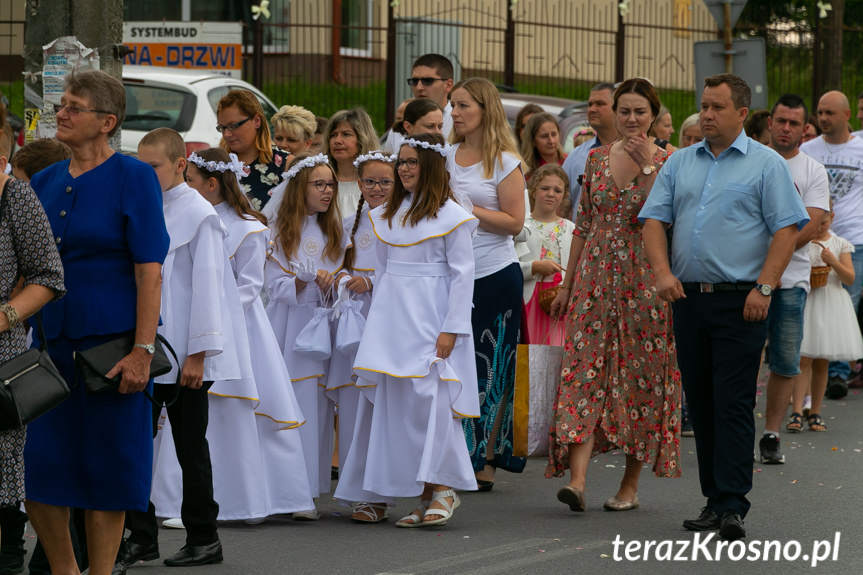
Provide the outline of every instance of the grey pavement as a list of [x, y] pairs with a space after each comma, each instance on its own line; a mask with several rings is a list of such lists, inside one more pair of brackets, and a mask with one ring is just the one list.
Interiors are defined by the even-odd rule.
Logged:
[[[826, 401], [822, 414], [830, 430], [824, 433], [781, 434], [787, 464], [775, 466], [753, 464], [754, 488], [751, 493], [752, 509], [746, 520], [747, 537], [744, 543], [722, 549], [719, 559], [716, 536], [695, 553], [693, 543], [703, 543], [707, 534], [696, 535], [680, 527], [683, 519], [697, 516], [703, 503], [698, 485], [694, 439], [681, 437], [682, 478], [661, 480], [644, 469], [639, 494], [641, 508], [630, 512], [603, 512], [601, 503], [614, 494], [623, 470], [624, 456], [616, 452], [595, 457], [588, 472], [587, 512], [572, 513], [554, 495], [566, 480], [544, 478], [545, 459], [532, 457], [522, 475], [499, 472], [493, 493], [463, 493], [462, 504], [448, 524], [439, 528], [395, 529], [394, 520], [409, 512], [415, 501], [401, 501], [389, 521], [375, 525], [355, 524], [349, 520], [350, 511], [325, 495], [318, 503], [323, 519], [313, 523], [294, 522], [288, 517], [273, 518], [262, 524], [223, 523], [219, 528], [226, 562], [218, 565], [188, 568], [168, 568], [159, 560], [130, 567], [129, 575], [228, 574], [442, 574], [461, 573], [482, 574], [661, 573], [666, 574], [687, 573], [863, 573], [863, 392], [854, 389], [844, 401]], [[183, 531], [162, 529], [159, 540], [163, 558], [183, 545]], [[763, 377], [760, 382], [756, 424], [759, 438], [763, 425]], [[650, 559], [642, 560], [645, 541], [653, 541]], [[813, 555], [828, 556], [813, 569]], [[752, 558], [769, 547], [769, 558]], [[632, 551], [629, 560], [624, 553], [627, 543]]]

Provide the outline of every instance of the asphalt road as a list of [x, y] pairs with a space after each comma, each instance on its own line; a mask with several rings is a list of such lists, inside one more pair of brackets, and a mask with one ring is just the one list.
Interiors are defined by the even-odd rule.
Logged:
[[[129, 575], [152, 575], [185, 573], [226, 574], [445, 574], [460, 573], [483, 574], [664, 573], [752, 573], [863, 573], [863, 393], [854, 389], [844, 401], [827, 401], [822, 414], [830, 430], [825, 433], [807, 432], [782, 436], [787, 464], [776, 466], [753, 465], [754, 488], [750, 496], [753, 506], [746, 520], [747, 537], [744, 543], [718, 550], [716, 537], [704, 544], [704, 536], [682, 530], [681, 520], [697, 515], [703, 502], [698, 485], [693, 438], [682, 438], [682, 478], [661, 480], [644, 471], [639, 493], [640, 509], [621, 513], [603, 512], [602, 502], [615, 493], [625, 459], [620, 453], [595, 457], [588, 472], [587, 511], [576, 515], [556, 500], [555, 492], [565, 481], [544, 479], [545, 459], [530, 459], [524, 474], [499, 473], [493, 493], [464, 493], [462, 505], [446, 527], [398, 530], [393, 521], [410, 511], [413, 501], [404, 502], [391, 512], [392, 520], [376, 525], [355, 524], [349, 520], [350, 511], [325, 495], [318, 504], [323, 519], [315, 523], [297, 523], [286, 517], [276, 517], [256, 526], [228, 522], [219, 526], [226, 561], [218, 565], [182, 569], [165, 567], [160, 560], [130, 567]], [[163, 558], [183, 545], [183, 531], [161, 529], [160, 542]], [[759, 436], [762, 428], [763, 396], [760, 392], [756, 413]], [[646, 541], [652, 541], [648, 559], [643, 559]], [[813, 570], [814, 556], [824, 557]], [[704, 545], [695, 552], [695, 542]]]

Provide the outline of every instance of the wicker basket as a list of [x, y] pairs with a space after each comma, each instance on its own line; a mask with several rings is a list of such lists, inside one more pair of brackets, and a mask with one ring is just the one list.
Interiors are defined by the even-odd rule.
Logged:
[[555, 298], [558, 294], [561, 288], [560, 284], [555, 286], [540, 290], [538, 296], [539, 303], [541, 308], [545, 313], [550, 315], [551, 310], [551, 306]]
[[811, 268], [810, 279], [810, 284], [811, 288], [824, 287], [827, 283], [828, 276], [832, 267], [828, 266], [814, 266]]

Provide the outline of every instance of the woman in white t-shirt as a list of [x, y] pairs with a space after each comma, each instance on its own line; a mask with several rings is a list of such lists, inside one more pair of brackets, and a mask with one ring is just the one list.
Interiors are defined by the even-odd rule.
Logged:
[[470, 78], [457, 83], [451, 94], [453, 129], [451, 138], [454, 146], [447, 159], [451, 187], [461, 202], [466, 196], [473, 205], [473, 214], [480, 222], [473, 239], [475, 270], [472, 323], [476, 357], [481, 417], [462, 421], [480, 491], [490, 491], [493, 486], [495, 467], [519, 473], [524, 468], [525, 460], [512, 455], [513, 425], [512, 413], [516, 350], [522, 311], [523, 277], [514, 248], [513, 237], [521, 232], [525, 215], [525, 184], [522, 161], [510, 129], [496, 87], [486, 79]]

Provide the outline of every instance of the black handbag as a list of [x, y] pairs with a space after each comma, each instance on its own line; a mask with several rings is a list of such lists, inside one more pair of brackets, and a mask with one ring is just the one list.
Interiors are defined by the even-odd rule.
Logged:
[[[110, 379], [105, 376], [118, 362], [133, 350], [135, 342], [135, 332], [131, 331], [112, 340], [86, 350], [75, 352], [74, 360], [86, 389], [89, 393], [100, 393], [110, 390], [118, 390], [122, 378], [119, 374]], [[167, 349], [178, 368], [178, 380], [177, 385], [179, 389], [179, 362], [173, 349], [164, 337], [158, 334], [154, 343], [155, 353], [151, 359], [149, 379], [171, 372], [172, 364], [165, 350]], [[142, 391], [153, 404], [157, 403], [147, 390]]]
[[19, 429], [56, 406], [68, 397], [70, 389], [48, 355], [45, 337], [40, 312], [36, 316], [40, 340], [40, 349], [30, 349], [19, 355], [0, 364], [0, 430]]

